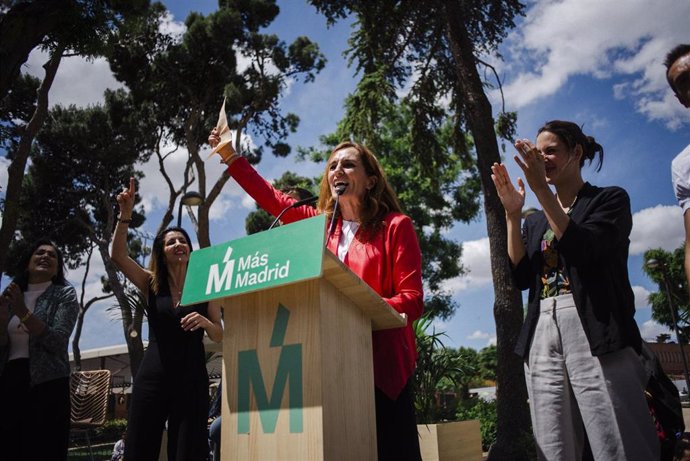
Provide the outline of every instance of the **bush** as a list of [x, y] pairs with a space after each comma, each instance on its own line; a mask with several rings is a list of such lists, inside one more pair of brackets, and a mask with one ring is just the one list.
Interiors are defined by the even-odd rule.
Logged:
[[122, 434], [127, 426], [127, 419], [110, 419], [105, 422], [103, 426], [97, 429], [96, 433], [99, 440], [108, 441], [115, 441], [119, 440]]
[[456, 416], [459, 421], [477, 419], [480, 421], [480, 428], [482, 443], [482, 450], [487, 451], [496, 442], [497, 424], [496, 400], [487, 401], [480, 398], [473, 398], [462, 402], [459, 406]]

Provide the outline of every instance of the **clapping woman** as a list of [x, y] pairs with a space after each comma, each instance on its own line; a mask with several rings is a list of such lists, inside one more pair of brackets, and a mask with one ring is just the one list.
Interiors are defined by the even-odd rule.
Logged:
[[39, 240], [32, 245], [20, 265], [22, 271], [0, 296], [0, 395], [3, 400], [0, 416], [0, 450], [2, 459], [22, 461], [66, 460], [69, 436], [70, 410], [68, 342], [76, 321], [79, 309], [76, 292], [65, 280], [63, 256], [57, 246], [49, 240]]
[[160, 232], [154, 239], [149, 270], [144, 269], [129, 256], [127, 245], [127, 229], [131, 219], [135, 194], [135, 185], [133, 177], [129, 186], [116, 197], [120, 210], [112, 246], [112, 259], [125, 276], [143, 293], [147, 300], [146, 312], [149, 326], [149, 345], [134, 381], [131, 407], [129, 411], [125, 458], [129, 461], [154, 461], [158, 459], [163, 431], [167, 421], [168, 434], [167, 459], [181, 461], [206, 461], [208, 454], [207, 431], [208, 399], [208, 380], [203, 342], [204, 331], [215, 342], [222, 341], [222, 328], [220, 311], [217, 305], [199, 304], [188, 306], [180, 305], [189, 256], [192, 250], [189, 235], [181, 228], [173, 227]]
[[516, 282], [521, 289], [529, 289], [529, 307], [515, 351], [523, 357], [534, 434], [540, 460], [579, 461], [582, 457], [584, 427], [595, 461], [653, 461], [659, 458], [659, 445], [644, 395], [647, 378], [638, 357], [642, 340], [634, 316], [634, 300], [627, 270], [628, 250], [632, 219], [628, 194], [621, 187], [596, 187], [584, 181], [581, 172], [582, 166], [598, 157], [600, 168], [604, 149], [590, 136], [585, 135], [576, 123], [554, 120], [539, 129], [535, 144], [528, 140], [517, 140], [515, 160], [543, 209], [526, 217], [522, 232], [520, 226], [526, 190], [523, 180], [519, 178], [515, 189], [504, 164], [493, 164], [492, 178], [506, 213], [509, 257]]

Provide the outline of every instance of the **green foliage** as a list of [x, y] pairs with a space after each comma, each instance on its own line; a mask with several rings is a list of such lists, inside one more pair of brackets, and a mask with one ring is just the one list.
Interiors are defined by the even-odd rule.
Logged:
[[[273, 182], [273, 186], [277, 189], [283, 191], [288, 191], [295, 188], [300, 188], [310, 192], [313, 195], [317, 195], [317, 184], [315, 180], [300, 176], [292, 172], [288, 171]], [[245, 228], [248, 235], [268, 229], [273, 222], [275, 218], [262, 209], [258, 209], [249, 213], [246, 218], [245, 223]]]
[[[658, 291], [650, 294], [649, 299], [652, 309], [652, 318], [659, 323], [668, 327], [674, 329], [671, 310], [675, 313], [678, 329], [680, 333], [680, 341], [687, 345], [690, 334], [690, 301], [688, 297], [688, 288], [684, 268], [684, 245], [671, 252], [661, 249], [651, 249], [644, 252], [643, 261], [657, 260], [658, 265], [655, 269], [643, 264], [643, 271], [658, 287]], [[672, 306], [670, 306], [666, 290], [667, 288], [670, 295]]]
[[[273, 0], [221, 1], [219, 10], [206, 16], [193, 12], [185, 21], [187, 29], [181, 37], [173, 37], [162, 32], [160, 26], [165, 20], [166, 11], [162, 5], [156, 5], [146, 18], [133, 20], [112, 39], [113, 51], [109, 57], [115, 76], [129, 86], [137, 100], [155, 106], [160, 121], [176, 143], [195, 148], [206, 142], [208, 127], [216, 125], [217, 110], [225, 97], [230, 128], [243, 130], [249, 128], [264, 139], [264, 144], [279, 156], [286, 156], [291, 149], [282, 140], [297, 127], [299, 120], [295, 114], [281, 114], [278, 102], [286, 87], [288, 79], [301, 79], [311, 82], [326, 62], [317, 45], [305, 37], [299, 37], [288, 46], [276, 36], [258, 32], [274, 20], [279, 11]], [[238, 72], [237, 59], [238, 52], [250, 59], [249, 66]], [[256, 162], [260, 161], [262, 148], [244, 152]]]
[[15, 151], [18, 147], [20, 137], [25, 126], [31, 118], [36, 108], [36, 92], [40, 84], [40, 80], [30, 75], [23, 74], [13, 82], [13, 84], [6, 96], [0, 100], [0, 149], [6, 152], [8, 159], [13, 160]]
[[115, 441], [119, 440], [122, 434], [127, 428], [127, 420], [123, 418], [113, 419], [106, 420], [104, 424], [100, 427], [96, 429], [97, 436], [99, 436], [103, 440], [110, 440]]
[[513, 142], [516, 134], [517, 112], [501, 112], [496, 120], [495, 129], [498, 136], [508, 141]]
[[[21, 250], [21, 246], [43, 236], [53, 239], [66, 253], [66, 259], [71, 267], [77, 267], [92, 241], [101, 240], [109, 241], [112, 228], [108, 228], [108, 218], [114, 215], [115, 195], [131, 176], [141, 176], [133, 167], [137, 160], [145, 160], [152, 147], [150, 133], [146, 118], [140, 116], [132, 102], [122, 90], [107, 92], [105, 106], [93, 106], [83, 109], [72, 106], [68, 108], [57, 106], [51, 110], [43, 129], [39, 134], [32, 157], [32, 163], [25, 178], [21, 203], [22, 213], [19, 218], [12, 254]], [[131, 227], [135, 228], [143, 223], [143, 214], [136, 212]], [[14, 273], [16, 268], [9, 266], [8, 273]], [[9, 257], [8, 264], [17, 259]]]
[[666, 333], [662, 333], [658, 335], [657, 334], [656, 341], [657, 343], [662, 344], [669, 342], [670, 338], [671, 340], [671, 335]]
[[457, 355], [451, 350], [445, 348], [441, 340], [445, 333], [436, 332], [432, 324], [432, 318], [426, 314], [414, 322], [413, 326], [416, 338], [418, 354], [416, 370], [414, 375], [415, 393], [415, 406], [418, 424], [434, 423], [452, 416], [452, 411], [449, 415], [446, 409], [442, 408], [437, 399], [438, 390], [453, 388], [457, 385], [459, 375], [467, 376], [474, 372], [469, 363], [457, 361]]
[[480, 428], [483, 451], [488, 451], [491, 446], [496, 442], [497, 434], [497, 404], [496, 400], [488, 401], [478, 398], [473, 399], [462, 403], [459, 407], [456, 416], [459, 421], [478, 419], [480, 422]]
[[[492, 84], [482, 79], [482, 55], [495, 54], [499, 44], [514, 25], [514, 19], [523, 13], [526, 5], [518, 0], [386, 0], [373, 2], [365, 0], [309, 0], [331, 22], [347, 17], [356, 19], [347, 54], [362, 77], [354, 98], [348, 102], [341, 136], [365, 142], [380, 156], [387, 155], [388, 148], [381, 141], [385, 117], [389, 107], [404, 98], [413, 116], [406, 130], [411, 136], [406, 158], [421, 166], [421, 179], [412, 175], [405, 188], [396, 187], [396, 191], [417, 191], [441, 176], [436, 168], [442, 165], [459, 166], [462, 180], [445, 190], [446, 196], [465, 204], [479, 203], [480, 183], [485, 193], [484, 204], [492, 247], [505, 241], [504, 212], [489, 176], [489, 165], [500, 160], [492, 109], [484, 88]], [[496, 459], [525, 459], [528, 455], [522, 442], [527, 435], [529, 416], [521, 373], [521, 360], [509, 352], [521, 325], [519, 291], [509, 280], [507, 254], [491, 254], [495, 294], [494, 309], [502, 361], [498, 375], [501, 387], [516, 389], [512, 401], [502, 400], [497, 406], [503, 430], [493, 452]], [[425, 263], [425, 282], [433, 279], [432, 272], [444, 266], [425, 252], [425, 236], [420, 235]], [[453, 219], [470, 220], [476, 213], [479, 205], [460, 208], [458, 215], [452, 214]], [[432, 228], [420, 215], [411, 217], [423, 231], [441, 231], [444, 227]], [[419, 208], [436, 218], [437, 202], [424, 200]], [[446, 143], [438, 143], [442, 125], [450, 126]], [[454, 258], [456, 275], [461, 272], [459, 244]], [[506, 136], [511, 133], [504, 119], [499, 127]], [[405, 203], [405, 210], [412, 216], [415, 207]], [[451, 314], [455, 306], [447, 306], [442, 316]], [[469, 140], [466, 132], [471, 132], [474, 143]]]
[[490, 345], [479, 351], [478, 358], [480, 370], [480, 375], [483, 380], [494, 381], [496, 380], [496, 376], [498, 365], [497, 345]]

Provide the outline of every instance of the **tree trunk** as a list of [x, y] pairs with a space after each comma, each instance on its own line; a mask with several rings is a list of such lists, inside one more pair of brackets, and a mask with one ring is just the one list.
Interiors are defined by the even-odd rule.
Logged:
[[139, 367], [143, 358], [144, 351], [141, 333], [143, 318], [143, 310], [140, 309], [132, 313], [128, 307], [129, 303], [126, 296], [124, 287], [118, 277], [117, 270], [108, 253], [108, 244], [103, 242], [97, 242], [98, 247], [111, 287], [120, 307], [122, 318], [122, 323], [123, 331], [129, 354], [132, 377], [135, 377]]
[[469, 38], [461, 6], [455, 0], [446, 2], [447, 14], [447, 35], [455, 61], [457, 75], [465, 96], [464, 112], [475, 143], [484, 199], [484, 208], [490, 245], [491, 267], [495, 298], [494, 307], [497, 341], [497, 440], [490, 452], [488, 459], [514, 461], [529, 458], [529, 448], [532, 435], [522, 360], [513, 351], [523, 321], [523, 312], [520, 292], [513, 283], [507, 255], [507, 237], [504, 211], [490, 177], [490, 167], [495, 162], [500, 162], [500, 155], [495, 133], [491, 106], [484, 92], [482, 81], [477, 70], [473, 44]]
[[0, 20], [0, 67], [0, 100], [6, 96], [14, 81], [19, 75], [21, 66], [26, 62], [31, 51], [42, 42], [45, 37], [57, 27], [65, 11], [70, 8], [70, 2], [63, 0], [38, 0], [30, 2], [20, 2], [10, 8]]
[[65, 46], [61, 44], [56, 47], [48, 61], [44, 64], [45, 76], [37, 91], [37, 97], [36, 108], [31, 119], [24, 127], [16, 153], [8, 169], [8, 180], [5, 195], [2, 224], [0, 228], [0, 273], [5, 271], [7, 251], [12, 240], [16, 227], [19, 214], [19, 202], [22, 190], [22, 184], [26, 165], [34, 138], [43, 125], [48, 113], [48, 94], [59, 66]]

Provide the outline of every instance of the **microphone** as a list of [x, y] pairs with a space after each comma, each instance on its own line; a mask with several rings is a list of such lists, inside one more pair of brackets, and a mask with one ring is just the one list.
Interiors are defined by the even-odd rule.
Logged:
[[344, 193], [347, 187], [347, 184], [338, 184], [335, 188], [336, 193], [335, 202], [330, 224], [329, 229], [326, 240], [326, 246], [334, 230], [335, 224], [335, 220], [338, 210], [339, 201], [339, 197]]
[[297, 201], [287, 207], [283, 209], [275, 219], [268, 229], [271, 230], [278, 222], [285, 212], [291, 209], [307, 204], [313, 203], [317, 201], [319, 197], [317, 196], [312, 196], [307, 198]]

